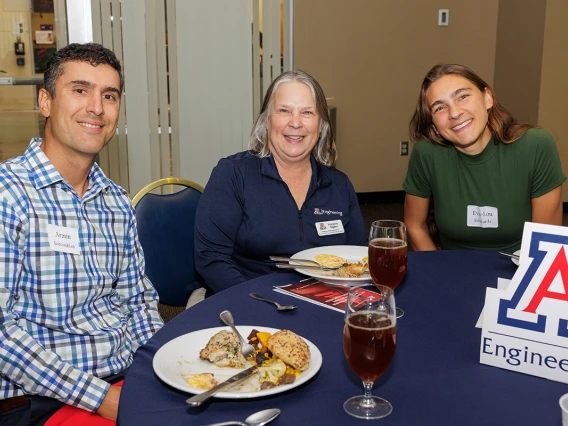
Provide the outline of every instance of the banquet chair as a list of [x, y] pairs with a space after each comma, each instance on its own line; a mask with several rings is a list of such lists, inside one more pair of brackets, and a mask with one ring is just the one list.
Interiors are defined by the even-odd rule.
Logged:
[[[202, 186], [189, 180], [178, 178], [163, 178], [152, 183], [141, 189], [133, 198], [136, 215], [139, 239], [144, 252], [147, 275], [158, 293], [160, 301], [160, 312], [165, 320], [167, 316], [171, 317], [203, 299], [205, 295], [205, 289], [201, 288], [197, 280], [194, 261], [194, 228], [196, 209], [203, 190]], [[185, 187], [177, 192], [168, 193], [163, 189], [167, 187], [180, 186]], [[150, 193], [157, 190], [164, 193]], [[188, 303], [187, 295], [191, 292]]]

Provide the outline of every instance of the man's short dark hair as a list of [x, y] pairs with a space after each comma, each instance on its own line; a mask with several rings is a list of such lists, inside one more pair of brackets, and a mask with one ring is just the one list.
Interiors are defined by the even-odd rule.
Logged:
[[44, 87], [53, 99], [56, 93], [56, 81], [64, 72], [63, 65], [67, 62], [86, 62], [93, 66], [97, 66], [100, 64], [109, 65], [118, 72], [120, 79], [120, 93], [122, 94], [124, 82], [121, 65], [114, 52], [97, 43], [89, 43], [83, 44], [73, 43], [57, 51], [49, 60], [44, 75]]

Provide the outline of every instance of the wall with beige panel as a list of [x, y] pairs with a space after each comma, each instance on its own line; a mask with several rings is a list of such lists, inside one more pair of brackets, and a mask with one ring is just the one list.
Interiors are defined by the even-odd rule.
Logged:
[[507, 108], [518, 121], [535, 125], [538, 121], [539, 102], [545, 25], [546, 21], [546, 1], [540, 0], [499, 0], [498, 27], [496, 46], [495, 75], [494, 88], [501, 104]]
[[[339, 159], [336, 166], [349, 175], [357, 192], [367, 192], [401, 190], [407, 167], [408, 157], [399, 157], [399, 141], [408, 139], [408, 126], [424, 74], [436, 63], [446, 62], [461, 63], [472, 68], [492, 85], [494, 79], [498, 2], [494, 0], [479, 0], [475, 2], [449, 2], [443, 0], [296, 0], [294, 4], [294, 66], [313, 75], [322, 85], [330, 104], [337, 107], [337, 115]], [[438, 9], [450, 7], [449, 26], [440, 28], [437, 24]]]
[[[566, 100], [568, 96], [568, 28], [565, 23], [568, 16], [568, 2], [564, 0], [547, 0], [542, 67], [540, 90], [539, 117], [538, 124], [550, 131], [555, 138], [562, 162], [564, 173], [568, 176], [568, 129], [566, 125], [568, 118], [568, 104]], [[568, 185], [566, 182], [563, 187], [563, 201], [568, 203]]]

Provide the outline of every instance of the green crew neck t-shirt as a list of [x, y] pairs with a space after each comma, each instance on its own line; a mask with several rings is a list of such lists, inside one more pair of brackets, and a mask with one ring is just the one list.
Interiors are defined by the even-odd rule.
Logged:
[[543, 129], [529, 129], [519, 140], [509, 144], [497, 142], [492, 138], [482, 152], [476, 155], [467, 155], [451, 146], [442, 146], [423, 140], [417, 142], [410, 157], [407, 175], [403, 187], [406, 193], [423, 198], [433, 198], [435, 217], [442, 249], [516, 250], [520, 248], [524, 223], [532, 218], [531, 199], [540, 197], [562, 184], [565, 180], [555, 142], [551, 135]]

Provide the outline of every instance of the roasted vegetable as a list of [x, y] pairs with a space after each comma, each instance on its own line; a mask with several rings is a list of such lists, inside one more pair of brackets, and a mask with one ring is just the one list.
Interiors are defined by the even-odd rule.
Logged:
[[278, 384], [280, 377], [286, 373], [286, 365], [282, 360], [272, 358], [266, 361], [259, 369], [259, 379], [260, 383], [268, 381]]
[[267, 347], [267, 343], [268, 339], [271, 335], [271, 333], [265, 332], [258, 332], [256, 335], [258, 338], [263, 347]]

